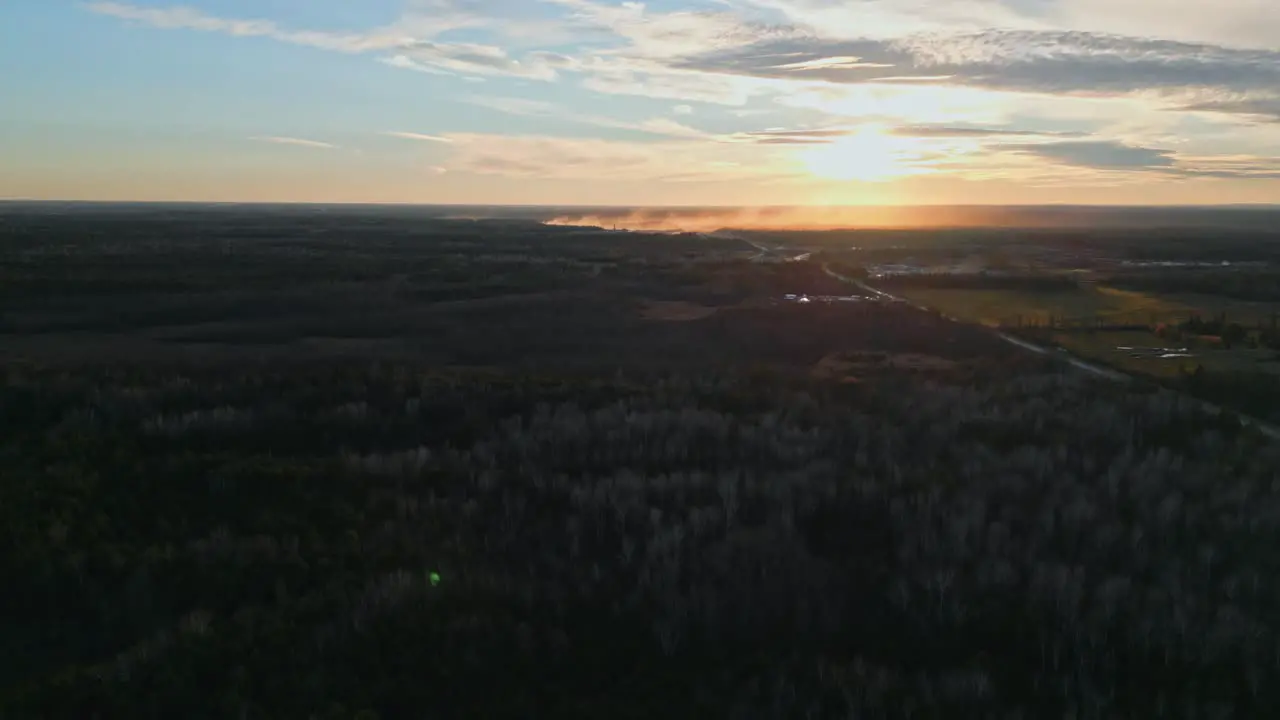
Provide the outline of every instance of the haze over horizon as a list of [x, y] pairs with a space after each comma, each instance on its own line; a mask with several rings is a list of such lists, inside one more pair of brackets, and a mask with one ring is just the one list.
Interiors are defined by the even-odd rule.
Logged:
[[711, 232], [728, 230], [805, 231], [896, 229], [915, 230], [956, 228], [1134, 230], [1247, 232], [1258, 237], [1280, 237], [1280, 205], [1172, 206], [1058, 205], [844, 206], [620, 206], [307, 203], [245, 203], [30, 201], [0, 199], [0, 217], [28, 212], [87, 213], [97, 217], [137, 215], [154, 218], [176, 211], [197, 222], [202, 217], [219, 218], [229, 214], [250, 216], [283, 214], [304, 218], [331, 213], [334, 219], [373, 216], [385, 219], [530, 221], [550, 225], [655, 232]]
[[1245, 0], [1176, 6], [1168, 0], [967, 0], [961, 7], [914, 0], [657, 0], [646, 3], [593, 0], [269, 0], [219, 0], [49, 3], [21, 0], [0, 7], [0, 63], [16, 70], [0, 76], [7, 111], [0, 113], [0, 196], [47, 200], [494, 204], [585, 206], [966, 205], [1220, 205], [1276, 202], [1280, 195], [1280, 2]]

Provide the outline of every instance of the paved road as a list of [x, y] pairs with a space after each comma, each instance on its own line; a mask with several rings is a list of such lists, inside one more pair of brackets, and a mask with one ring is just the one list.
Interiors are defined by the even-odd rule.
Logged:
[[747, 244], [759, 252], [751, 259], [756, 260], [762, 260], [769, 257], [777, 257], [792, 261], [800, 261], [808, 259], [812, 254], [811, 252], [796, 254], [783, 248], [771, 248], [763, 244], [729, 231], [719, 231], [708, 236], [738, 240]]
[[[1041, 346], [984, 326], [979, 326], [991, 332], [1004, 341], [1034, 353], [1059, 357], [1074, 367], [1107, 379], [1120, 382], [1129, 382], [1135, 380], [1134, 376], [1108, 368], [1098, 366], [1068, 352]], [[1210, 414], [1220, 414], [1227, 412], [1238, 418], [1242, 424], [1256, 428], [1265, 435], [1276, 440], [1280, 440], [1280, 427], [1262, 421], [1258, 419], [1228, 410], [1209, 402], [1180, 393], [1181, 396], [1194, 403]], [[830, 269], [829, 265], [823, 264], [823, 270], [827, 275], [845, 282], [854, 284], [869, 295], [887, 300], [906, 303], [912, 307], [927, 312], [934, 312], [931, 309], [894, 296], [871, 287], [859, 279], [845, 276]], [[964, 322], [952, 316], [942, 314], [945, 319], [959, 323]]]

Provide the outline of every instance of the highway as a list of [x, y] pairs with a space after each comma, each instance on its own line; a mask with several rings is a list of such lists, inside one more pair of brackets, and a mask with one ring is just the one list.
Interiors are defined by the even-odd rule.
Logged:
[[[1003, 340], [1028, 351], [1043, 355], [1058, 357], [1072, 366], [1100, 377], [1119, 382], [1130, 382], [1136, 379], [1134, 376], [1108, 368], [1098, 366], [1064, 350], [1051, 348], [1032, 343], [992, 328], [979, 325]], [[1258, 419], [1228, 410], [1212, 403], [1179, 392], [1180, 396], [1197, 405], [1210, 414], [1229, 413], [1240, 420], [1242, 424], [1255, 428], [1271, 439], [1280, 440], [1280, 427], [1265, 422]], [[871, 287], [859, 279], [845, 276], [832, 270], [827, 264], [823, 264], [823, 271], [829, 276], [854, 285], [871, 296], [895, 302], [901, 302], [924, 312], [935, 312], [928, 308]], [[964, 322], [954, 317], [942, 314], [944, 318], [950, 321], [960, 323]]]
[[[978, 325], [1006, 342], [1033, 353], [1055, 357], [1082, 371], [1116, 382], [1131, 382], [1137, 379], [1135, 376], [1094, 364], [1063, 349], [1046, 347], [1017, 338], [996, 329]], [[1264, 435], [1274, 440], [1280, 440], [1280, 427], [1236, 412], [1180, 392], [1179, 396], [1197, 405], [1210, 414], [1228, 413], [1237, 418], [1244, 425], [1256, 428]], [[933, 313], [937, 311], [871, 287], [860, 279], [848, 277], [832, 270], [828, 264], [822, 263], [822, 269], [827, 275], [841, 281], [852, 284], [869, 296], [892, 302], [904, 303], [920, 311]], [[758, 257], [776, 254], [779, 250], [770, 248], [741, 236], [730, 233], [717, 233], [724, 237], [740, 240], [759, 252]], [[952, 322], [961, 323], [965, 322], [955, 317], [938, 312], [944, 318]]]

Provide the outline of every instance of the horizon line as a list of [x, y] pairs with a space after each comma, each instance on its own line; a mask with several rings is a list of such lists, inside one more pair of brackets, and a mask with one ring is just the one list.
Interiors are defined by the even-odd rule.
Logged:
[[1041, 203], [1007, 203], [1003, 204], [977, 203], [816, 204], [738, 205], [584, 204], [463, 203], [401, 202], [229, 200], [114, 200], [47, 199], [12, 197], [0, 199], [0, 204], [121, 205], [282, 206], [394, 207], [487, 208], [612, 210], [617, 209], [640, 210], [731, 210], [814, 209], [951, 208], [1065, 208], [1088, 209], [1280, 209], [1280, 203], [1187, 203], [1171, 204]]

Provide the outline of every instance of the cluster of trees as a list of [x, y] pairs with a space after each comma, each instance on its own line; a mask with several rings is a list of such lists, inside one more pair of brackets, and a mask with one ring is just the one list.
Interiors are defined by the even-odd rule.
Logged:
[[1195, 293], [1228, 297], [1251, 301], [1268, 302], [1280, 300], [1280, 271], [1273, 269], [1243, 269], [1221, 270], [1206, 269], [1176, 270], [1162, 269], [1112, 275], [1108, 280], [1108, 284], [1121, 288], [1149, 292], [1178, 293]]
[[1268, 326], [1258, 323], [1251, 327], [1241, 323], [1228, 320], [1227, 315], [1224, 313], [1216, 317], [1207, 319], [1194, 314], [1186, 320], [1175, 325], [1165, 324], [1158, 325], [1155, 329], [1155, 334], [1163, 339], [1174, 341], [1189, 339], [1207, 339], [1215, 345], [1219, 344], [1225, 349], [1242, 346], [1254, 349], [1263, 348], [1280, 350], [1280, 327], [1274, 317]]
[[1280, 424], [1280, 375], [1271, 371], [1262, 370], [1249, 372], [1212, 370], [1198, 364], [1180, 378], [1180, 386], [1190, 394], [1221, 406], [1230, 408], [1275, 425]]
[[1280, 592], [1274, 548], [1280, 539], [1279, 447], [1227, 419], [1208, 416], [1170, 393], [1124, 390], [1061, 374], [996, 372], [961, 383], [890, 376], [859, 386], [822, 385], [779, 376], [722, 374], [589, 380], [431, 372], [409, 364], [5, 372], [0, 377], [0, 570], [15, 589], [0, 604], [0, 715], [18, 717], [710, 717], [1106, 717], [1259, 716], [1280, 701]]
[[1188, 337], [1197, 338], [1211, 338], [1215, 343], [1219, 341], [1225, 350], [1237, 345], [1251, 344], [1256, 347], [1258, 342], [1244, 325], [1237, 322], [1229, 322], [1224, 314], [1207, 320], [1197, 315], [1193, 315], [1186, 320], [1175, 325], [1159, 325], [1155, 331], [1156, 335], [1164, 339], [1177, 341]]

